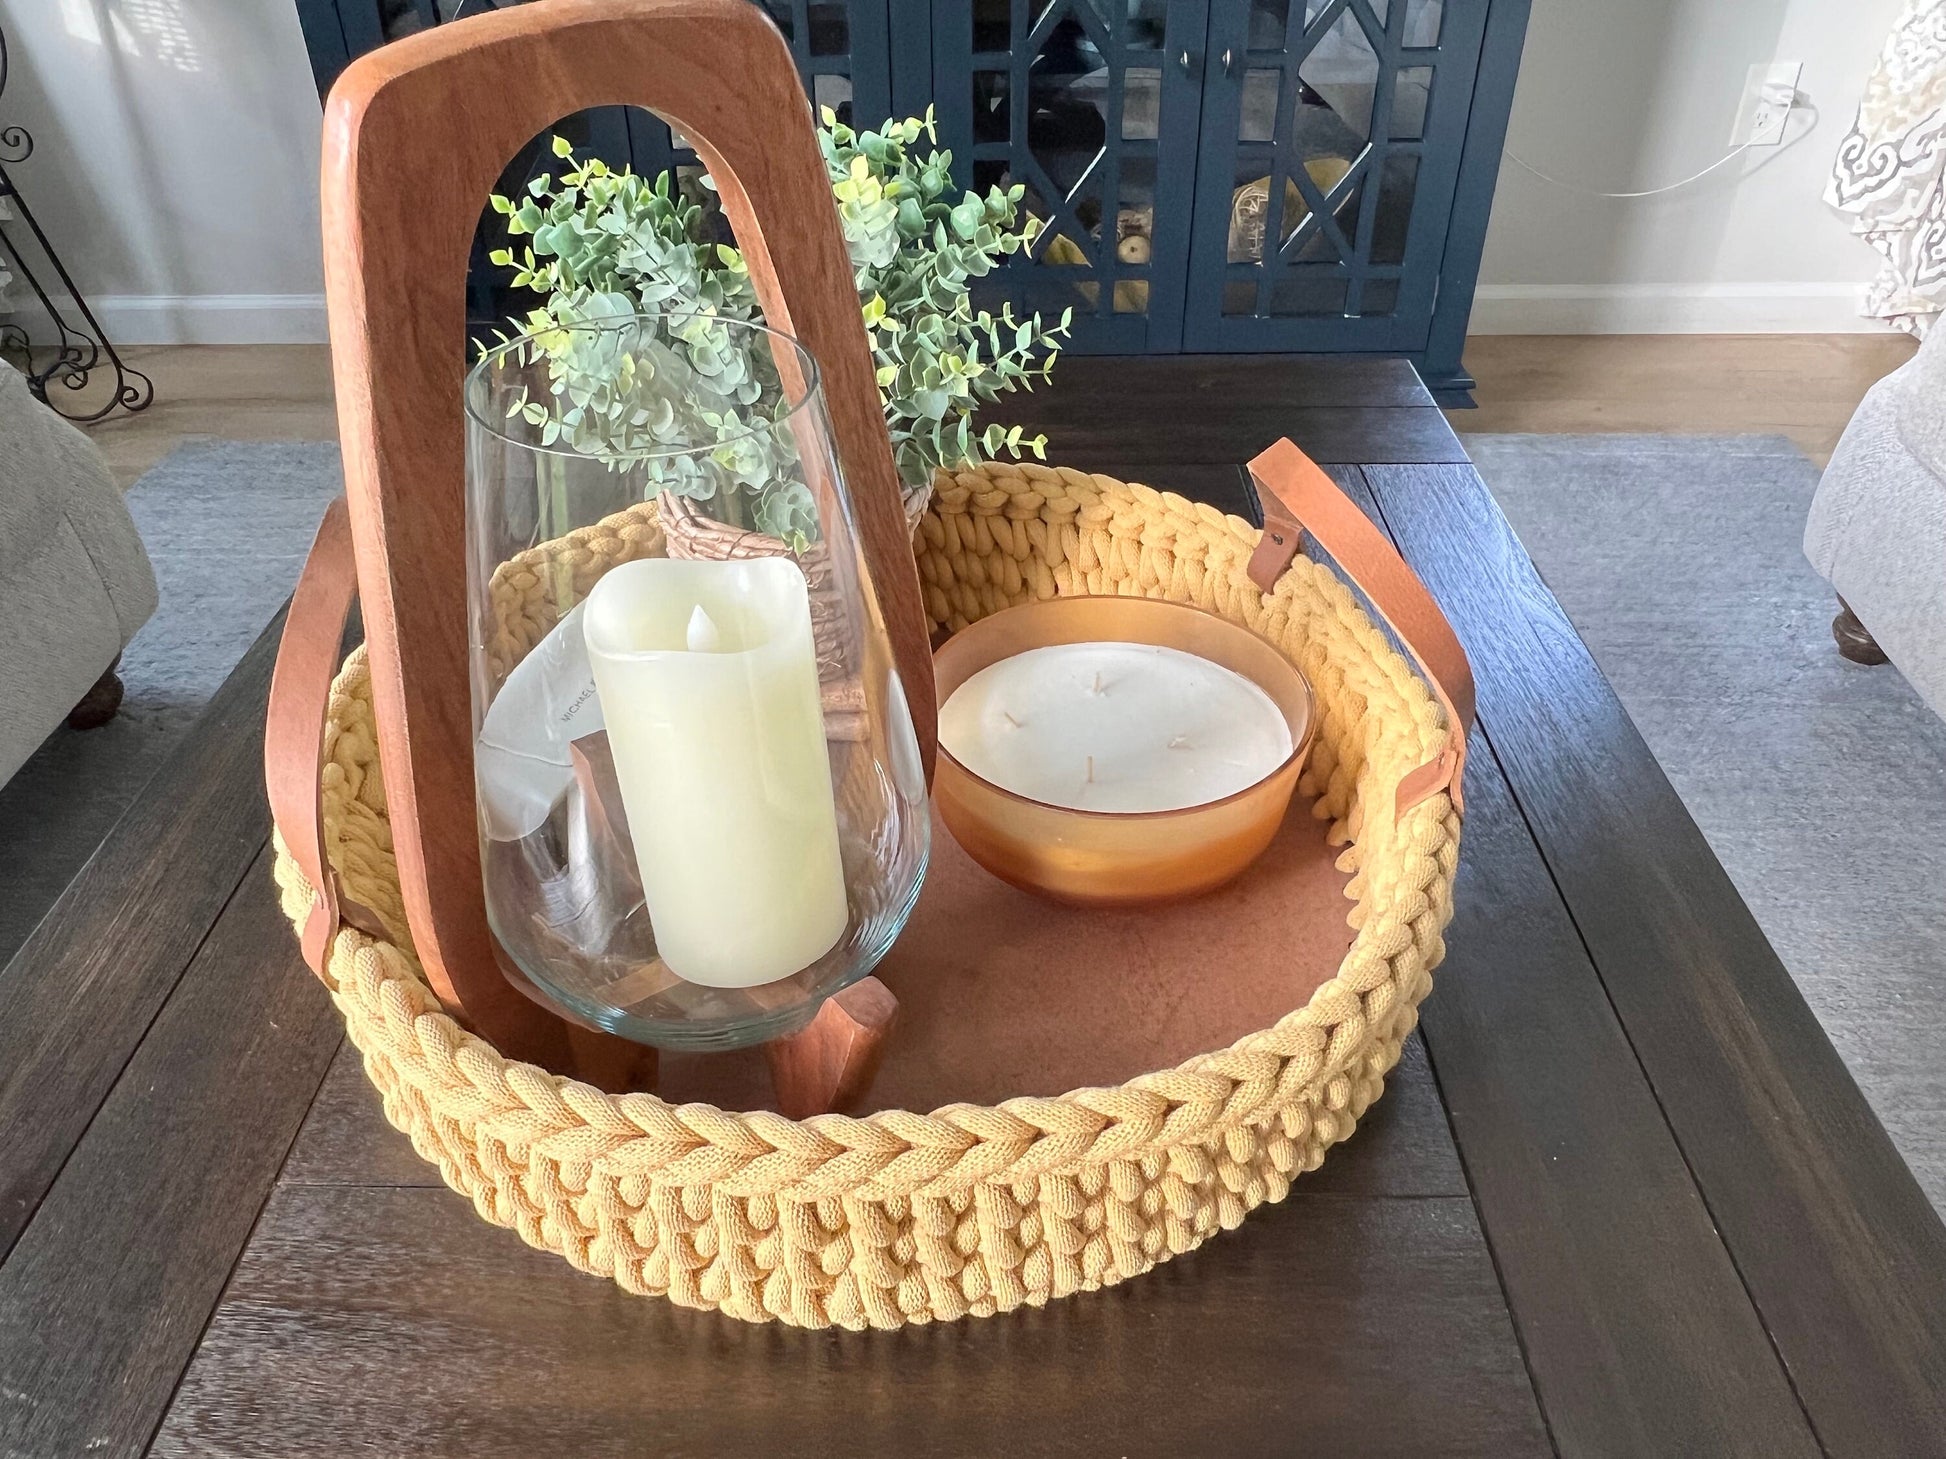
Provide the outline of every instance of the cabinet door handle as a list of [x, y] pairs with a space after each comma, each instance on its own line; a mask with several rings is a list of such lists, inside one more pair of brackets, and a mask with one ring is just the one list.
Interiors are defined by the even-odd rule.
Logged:
[[1181, 49], [1177, 58], [1177, 63], [1180, 70], [1186, 77], [1194, 74], [1195, 65], [1193, 53], [1187, 48]]
[[1224, 75], [1228, 78], [1234, 79], [1236, 72], [1233, 50], [1227, 47], [1220, 58]]

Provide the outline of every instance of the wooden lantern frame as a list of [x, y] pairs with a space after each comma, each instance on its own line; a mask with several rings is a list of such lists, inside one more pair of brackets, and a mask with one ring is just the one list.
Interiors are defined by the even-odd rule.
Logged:
[[[937, 730], [934, 685], [914, 557], [847, 252], [805, 98], [787, 45], [768, 16], [744, 0], [545, 0], [426, 31], [361, 58], [341, 76], [326, 106], [322, 179], [326, 289], [349, 516], [402, 897], [426, 980], [448, 1008], [506, 1053], [611, 1083], [640, 1082], [643, 1050], [614, 1036], [574, 1027], [534, 988], [503, 970], [485, 915], [475, 802], [465, 601], [463, 391], [466, 263], [478, 216], [508, 157], [559, 118], [589, 106], [623, 104], [651, 109], [687, 136], [712, 175], [769, 324], [801, 341], [819, 363], [840, 465], [849, 485], [858, 539], [930, 776]], [[780, 1084], [806, 1091], [795, 1103], [814, 1105], [858, 1072], [857, 1027], [882, 1031], [891, 997], [875, 984], [837, 995], [798, 1043], [809, 1066], [833, 1065], [828, 1079], [771, 1058]]]

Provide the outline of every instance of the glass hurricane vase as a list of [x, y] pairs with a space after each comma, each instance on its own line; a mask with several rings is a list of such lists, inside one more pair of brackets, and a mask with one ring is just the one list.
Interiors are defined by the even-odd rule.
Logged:
[[759, 326], [673, 311], [531, 332], [484, 354], [466, 379], [470, 662], [479, 831], [489, 924], [508, 969], [584, 1020], [661, 1048], [731, 1048], [801, 1028], [826, 997], [871, 971], [915, 904], [929, 849], [929, 822], [916, 739], [861, 553], [812, 358], [793, 339]]

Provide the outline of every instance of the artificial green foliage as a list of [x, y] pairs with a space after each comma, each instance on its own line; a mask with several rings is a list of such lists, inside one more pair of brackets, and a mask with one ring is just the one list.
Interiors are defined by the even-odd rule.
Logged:
[[666, 315], [627, 327], [544, 325], [503, 355], [503, 369], [544, 365], [548, 396], [538, 400], [523, 388], [506, 410], [534, 428], [534, 439], [544, 448], [563, 448], [636, 473], [650, 493], [664, 490], [717, 502], [724, 521], [760, 529], [800, 547], [817, 536], [815, 507], [803, 475], [769, 349], [755, 333], [711, 314]]
[[[744, 495], [743, 514], [759, 529], [797, 542], [816, 532], [810, 496], [798, 478], [768, 349], [747, 347], [745, 332], [713, 328], [713, 320], [762, 321], [741, 253], [714, 241], [715, 192], [614, 170], [599, 160], [575, 161], [570, 145], [556, 137], [553, 152], [571, 165], [560, 177], [538, 176], [521, 199], [492, 198], [511, 235], [531, 242], [490, 256], [545, 300], [524, 322], [548, 357], [553, 402], [524, 401], [518, 410], [545, 435], [622, 464], [646, 466], [655, 486], [695, 497]], [[972, 309], [968, 284], [1032, 241], [1042, 223], [1019, 215], [1022, 188], [954, 195], [950, 153], [936, 148], [932, 117], [890, 122], [880, 131], [855, 132], [826, 109], [818, 134], [854, 272], [900, 478], [910, 488], [928, 484], [934, 468], [1007, 454], [1044, 456], [1044, 440], [996, 423], [974, 430], [975, 412], [1048, 373], [1069, 325]], [[656, 318], [660, 337], [653, 346], [617, 353], [574, 324], [632, 314]], [[713, 445], [703, 457], [669, 456], [672, 447]]]

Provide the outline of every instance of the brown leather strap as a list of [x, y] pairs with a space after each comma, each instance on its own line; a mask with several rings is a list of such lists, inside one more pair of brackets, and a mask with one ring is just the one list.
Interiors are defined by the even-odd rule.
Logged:
[[314, 904], [303, 931], [301, 943], [305, 963], [322, 976], [327, 948], [342, 921], [378, 936], [385, 929], [372, 911], [341, 895], [329, 865], [324, 839], [321, 799], [322, 743], [331, 685], [339, 666], [345, 626], [358, 589], [346, 501], [340, 496], [328, 506], [290, 603], [269, 693], [265, 745], [266, 786], [273, 822], [314, 893]]
[[1446, 715], [1448, 741], [1438, 757], [1405, 775], [1397, 790], [1396, 813], [1401, 815], [1440, 790], [1449, 791], [1455, 810], [1463, 813], [1462, 783], [1467, 733], [1474, 719], [1474, 685], [1469, 663], [1456, 635], [1427, 590], [1384, 535], [1343, 491], [1290, 440], [1279, 440], [1248, 464], [1259, 489], [1266, 521], [1263, 536], [1249, 564], [1248, 573], [1261, 590], [1270, 593], [1299, 550], [1302, 532], [1308, 529], [1373, 606], [1418, 664]]

